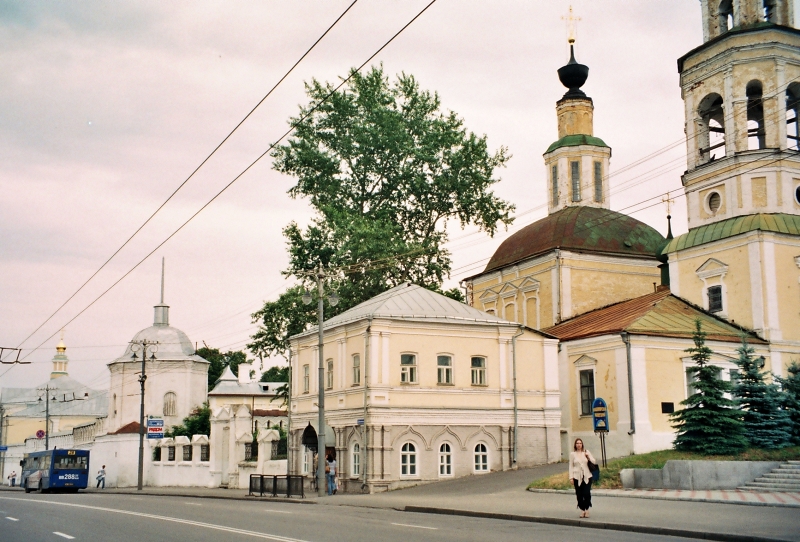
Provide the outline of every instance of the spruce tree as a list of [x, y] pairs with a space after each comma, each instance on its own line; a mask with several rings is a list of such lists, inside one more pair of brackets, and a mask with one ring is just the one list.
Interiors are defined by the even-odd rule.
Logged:
[[751, 446], [768, 449], [782, 448], [789, 445], [791, 434], [791, 421], [787, 412], [781, 408], [782, 395], [777, 385], [765, 382], [765, 372], [760, 370], [763, 365], [762, 358], [755, 358], [753, 349], [742, 336], [742, 345], [737, 349], [738, 355], [737, 364], [740, 369], [737, 382], [733, 389], [733, 396], [741, 409], [745, 431], [745, 435]]
[[695, 378], [693, 385], [695, 392], [682, 402], [684, 408], [671, 415], [677, 434], [674, 444], [676, 450], [697, 452], [708, 455], [723, 455], [734, 454], [745, 448], [747, 444], [739, 411], [733, 401], [723, 395], [731, 391], [731, 385], [719, 378], [720, 369], [709, 363], [713, 351], [705, 345], [706, 333], [702, 331], [702, 323], [697, 319], [693, 339], [695, 346], [686, 350], [691, 356], [696, 365], [687, 369], [687, 374]]
[[792, 425], [791, 432], [791, 442], [795, 445], [800, 445], [800, 365], [794, 360], [788, 368], [788, 372], [789, 376], [787, 378], [775, 377], [780, 382], [782, 389], [783, 409], [787, 414]]

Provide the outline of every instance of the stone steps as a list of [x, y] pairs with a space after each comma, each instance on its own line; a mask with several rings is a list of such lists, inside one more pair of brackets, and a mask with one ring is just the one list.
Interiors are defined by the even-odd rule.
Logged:
[[739, 489], [743, 490], [758, 491], [800, 492], [800, 461], [788, 461], [783, 463], [777, 468], [751, 482], [749, 482]]

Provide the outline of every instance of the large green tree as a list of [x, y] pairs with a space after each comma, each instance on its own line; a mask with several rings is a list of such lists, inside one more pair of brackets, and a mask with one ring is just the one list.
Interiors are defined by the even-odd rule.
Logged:
[[230, 351], [223, 353], [218, 349], [210, 347], [204, 343], [204, 346], [196, 351], [195, 354], [203, 358], [210, 363], [208, 374], [208, 386], [210, 391], [213, 387], [224, 371], [226, 367], [230, 366], [234, 374], [238, 376], [238, 367], [240, 363], [246, 363], [247, 359], [246, 354], [242, 351]]
[[788, 376], [784, 378], [780, 377], [776, 377], [781, 385], [783, 396], [783, 409], [788, 413], [791, 425], [792, 434], [791, 439], [793, 444], [800, 445], [800, 365], [794, 360], [788, 368]]
[[177, 426], [173, 426], [164, 433], [166, 437], [186, 436], [190, 438], [194, 435], [210, 435], [210, 420], [211, 410], [207, 401], [200, 406], [196, 407], [188, 416], [184, 418], [182, 424]]
[[674, 447], [678, 450], [721, 455], [737, 453], [746, 447], [747, 441], [744, 435], [744, 427], [734, 401], [724, 396], [731, 391], [731, 384], [720, 379], [720, 369], [709, 362], [713, 351], [705, 344], [706, 334], [702, 329], [701, 321], [697, 320], [693, 340], [695, 346], [686, 350], [691, 356], [696, 365], [687, 369], [687, 375], [692, 381], [694, 392], [685, 400], [680, 403], [685, 407], [671, 415], [673, 424], [677, 431]]
[[[475, 225], [491, 235], [512, 221], [513, 205], [495, 196], [490, 188], [499, 181], [494, 172], [510, 159], [505, 147], [490, 153], [486, 137], [469, 132], [455, 112], [442, 110], [438, 94], [421, 89], [414, 76], [401, 74], [391, 82], [380, 65], [363, 74], [354, 70], [344, 86], [337, 90], [335, 84], [313, 80], [304, 87], [310, 100], [289, 122], [295, 133], [287, 143], [273, 150], [274, 169], [297, 179], [289, 194], [295, 198], [306, 198], [317, 215], [305, 229], [293, 221], [284, 229], [290, 260], [286, 275], [298, 277], [301, 283], [253, 314], [253, 320], [261, 325], [249, 346], [253, 352], [265, 355], [286, 354], [286, 337], [306, 329], [315, 322], [316, 302], [306, 306], [299, 301], [306, 285], [314, 292], [313, 282], [301, 273], [321, 266], [331, 273], [327, 287], [339, 291], [340, 305], [324, 309], [326, 317], [340, 313], [406, 280], [438, 291], [451, 269], [450, 253], [443, 246], [447, 239], [446, 224]], [[442, 292], [460, 299], [459, 290]]]
[[785, 447], [790, 445], [792, 426], [788, 412], [782, 409], [782, 395], [777, 385], [765, 381], [766, 372], [761, 370], [764, 358], [754, 358], [754, 350], [746, 341], [746, 337], [742, 337], [742, 345], [736, 350], [739, 354], [737, 362], [740, 369], [733, 391], [733, 395], [742, 411], [746, 438], [753, 447], [772, 449]]

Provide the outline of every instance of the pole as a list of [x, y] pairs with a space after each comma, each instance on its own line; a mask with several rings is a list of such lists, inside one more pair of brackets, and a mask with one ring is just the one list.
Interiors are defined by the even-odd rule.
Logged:
[[50, 390], [49, 385], [45, 387], [46, 395], [46, 416], [45, 439], [45, 450], [49, 450], [49, 430], [50, 426], [49, 421], [49, 396]]
[[[132, 342], [132, 345], [141, 346], [142, 355], [141, 368], [141, 375], [139, 376], [140, 388], [140, 425], [139, 432], [138, 465], [137, 490], [141, 491], [143, 487], [144, 445], [145, 425], [145, 383], [147, 378], [146, 373], [146, 362], [148, 347], [153, 352], [157, 351], [157, 341], [152, 342], [145, 339], [140, 342]], [[136, 358], [136, 348], [133, 355], [135, 361]], [[153, 353], [153, 360], [155, 358]]]
[[287, 458], [287, 489], [289, 486], [289, 477], [292, 471], [292, 459], [293, 457], [291, 451], [292, 438], [291, 427], [291, 406], [292, 384], [292, 349], [290, 343], [289, 347], [287, 381], [287, 444], [286, 448]]
[[517, 362], [517, 352], [516, 341], [518, 337], [524, 334], [524, 330], [520, 327], [515, 335], [512, 336], [512, 368], [513, 390], [513, 407], [514, 425], [513, 448], [513, 466], [516, 467], [517, 463], [518, 441], [518, 413], [517, 390]]
[[317, 275], [318, 299], [318, 354], [319, 358], [318, 379], [318, 411], [319, 415], [318, 424], [318, 453], [317, 476], [318, 496], [323, 498], [326, 494], [325, 463], [325, 446], [326, 440], [325, 433], [324, 392], [325, 388], [324, 375], [323, 329], [323, 296], [322, 273], [322, 266], [320, 265]]

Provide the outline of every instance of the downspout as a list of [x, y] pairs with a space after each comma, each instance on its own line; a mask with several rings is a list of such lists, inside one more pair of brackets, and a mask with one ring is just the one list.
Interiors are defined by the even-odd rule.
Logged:
[[364, 414], [363, 412], [364, 423], [362, 431], [362, 437], [364, 460], [362, 491], [367, 487], [368, 457], [369, 458], [367, 442], [367, 422], [368, 392], [369, 360], [370, 334], [371, 330], [372, 316], [368, 317], [368, 325], [366, 329], [365, 344], [365, 351], [363, 367], [364, 369], [363, 381], [364, 387]]
[[635, 418], [634, 399], [632, 377], [631, 342], [630, 344], [629, 332], [623, 331], [620, 335], [622, 340], [625, 344], [626, 348], [627, 372], [628, 380], [628, 389], [630, 418], [630, 430], [627, 435], [633, 435], [635, 432]]
[[561, 315], [562, 311], [561, 307], [562, 289], [561, 266], [561, 254], [558, 248], [555, 255], [556, 261], [556, 271], [557, 275], [556, 284], [557, 291], [556, 310], [556, 318], [554, 323], [557, 324], [561, 322]]
[[517, 334], [512, 337], [512, 373], [513, 395], [514, 434], [513, 444], [512, 461], [514, 467], [517, 463], [518, 427], [518, 413], [517, 390], [517, 379], [516, 362], [517, 356], [516, 339], [524, 334], [522, 327], [520, 327]]

